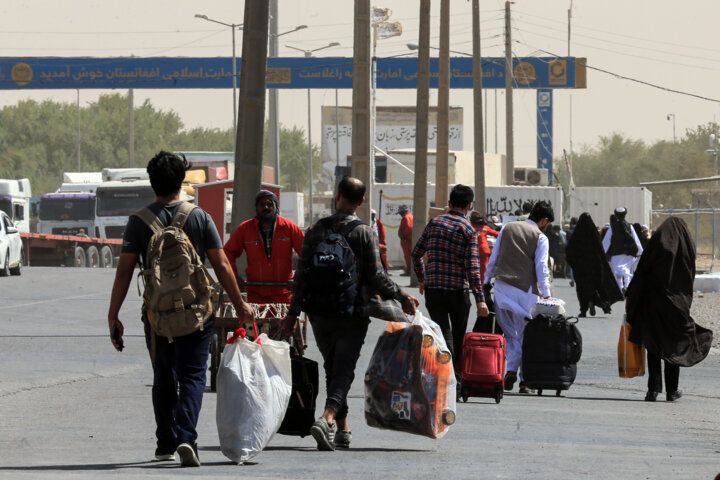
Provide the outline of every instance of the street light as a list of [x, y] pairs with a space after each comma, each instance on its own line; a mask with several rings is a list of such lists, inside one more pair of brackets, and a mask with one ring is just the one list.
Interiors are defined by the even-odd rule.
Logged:
[[[406, 45], [408, 49], [413, 50], [418, 50], [420, 45], [416, 42], [408, 42]], [[463, 52], [453, 50], [449, 50], [450, 53], [454, 53], [460, 55], [471, 57], [472, 57], [472, 54], [470, 54]], [[430, 46], [431, 49], [439, 50], [439, 48], [438, 47]]]
[[[311, 91], [309, 87], [307, 90], [308, 98], [308, 150], [309, 172], [309, 218], [311, 226], [313, 222], [313, 190], [312, 179], [313, 175], [312, 166], [312, 148], [310, 131], [311, 133]], [[311, 58], [313, 52], [341, 45], [339, 42], [332, 42], [325, 46], [312, 49], [303, 49], [287, 45], [285, 47], [295, 50], [303, 52], [305, 58]]]
[[235, 43], [235, 29], [241, 30], [244, 24], [231, 24], [209, 18], [208, 16], [201, 14], [195, 14], [194, 17], [222, 25], [231, 28], [232, 36], [232, 69], [233, 91], [233, 132], [235, 139], [237, 134], [236, 128], [237, 126], [237, 107], [236, 92], [237, 72]]
[[[278, 89], [269, 87], [268, 92], [268, 153], [269, 161], [274, 167], [274, 184], [280, 184], [280, 163], [279, 140], [278, 103]], [[284, 35], [308, 28], [307, 25], [298, 25], [294, 29], [281, 33], [277, 33], [277, 0], [271, 3], [271, 16], [269, 40], [269, 58], [274, 58], [278, 56], [278, 38]], [[275, 9], [273, 14], [273, 8]]]
[[676, 137], [675, 120], [675, 114], [673, 113], [669, 113], [666, 118], [667, 118], [668, 121], [670, 121], [672, 117], [673, 133], [673, 143], [677, 142], [676, 141]]

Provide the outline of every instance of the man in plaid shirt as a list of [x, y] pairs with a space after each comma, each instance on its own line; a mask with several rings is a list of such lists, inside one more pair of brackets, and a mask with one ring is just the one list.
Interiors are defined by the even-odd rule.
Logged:
[[[469, 289], [473, 291], [479, 316], [488, 316], [488, 309], [483, 295], [477, 237], [477, 233], [466, 218], [467, 213], [472, 209], [474, 194], [470, 186], [456, 185], [451, 192], [449, 202], [450, 211], [431, 220], [425, 228], [412, 253], [414, 269], [418, 279], [420, 293], [425, 296], [427, 310], [432, 320], [440, 326], [452, 356], [459, 389], [460, 361], [463, 338], [465, 334], [471, 305], [469, 295]], [[428, 258], [426, 270], [423, 259], [426, 253]]]

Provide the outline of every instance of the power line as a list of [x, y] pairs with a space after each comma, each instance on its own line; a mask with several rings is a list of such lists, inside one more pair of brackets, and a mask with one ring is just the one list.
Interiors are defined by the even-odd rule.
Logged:
[[[636, 83], [672, 93], [679, 94], [699, 99], [713, 102], [720, 103], [720, 99], [716, 99], [692, 93], [666, 87], [653, 83], [619, 74], [599, 67], [595, 67], [587, 64], [585, 66], [590, 69], [613, 76], [619, 79], [630, 81]], [[558, 58], [562, 58], [562, 56], [543, 49], [536, 49], [536, 50]], [[529, 47], [534, 48], [532, 45], [526, 44]]]

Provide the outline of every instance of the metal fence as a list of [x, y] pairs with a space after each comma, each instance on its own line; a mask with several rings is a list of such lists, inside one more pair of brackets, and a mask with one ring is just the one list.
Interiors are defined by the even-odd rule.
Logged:
[[684, 219], [693, 237], [697, 254], [696, 269], [697, 273], [709, 272], [720, 265], [716, 260], [720, 255], [720, 223], [720, 208], [692, 208], [690, 209], [661, 209], [652, 211], [652, 223], [651, 227], [653, 231], [666, 219], [672, 215]]

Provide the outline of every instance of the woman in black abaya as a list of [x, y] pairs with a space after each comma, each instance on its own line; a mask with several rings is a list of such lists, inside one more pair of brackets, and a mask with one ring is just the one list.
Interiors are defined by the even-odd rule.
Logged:
[[580, 305], [580, 317], [585, 317], [588, 310], [594, 317], [596, 305], [601, 307], [605, 313], [610, 313], [610, 307], [613, 303], [623, 299], [622, 295], [606, 257], [598, 231], [589, 213], [585, 212], [580, 216], [566, 248], [566, 260], [573, 270], [576, 286], [576, 291]]
[[633, 327], [628, 340], [646, 346], [649, 376], [646, 401], [655, 401], [662, 388], [661, 359], [663, 360], [667, 401], [674, 401], [682, 396], [682, 391], [678, 390], [679, 367], [687, 367], [697, 364], [707, 356], [712, 342], [712, 331], [697, 325], [689, 314], [692, 301], [696, 254], [691, 236], [686, 223], [680, 218], [670, 217], [655, 231], [644, 250], [627, 291], [627, 321]]

